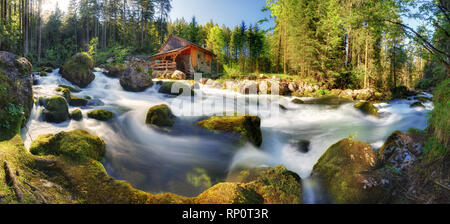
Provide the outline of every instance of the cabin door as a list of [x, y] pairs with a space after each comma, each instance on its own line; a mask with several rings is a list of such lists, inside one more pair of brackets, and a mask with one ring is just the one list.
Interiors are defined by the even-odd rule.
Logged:
[[181, 55], [176, 57], [176, 66], [177, 70], [179, 70], [185, 73], [186, 75], [187, 73], [187, 69], [186, 69], [187, 67], [185, 63], [184, 56]]

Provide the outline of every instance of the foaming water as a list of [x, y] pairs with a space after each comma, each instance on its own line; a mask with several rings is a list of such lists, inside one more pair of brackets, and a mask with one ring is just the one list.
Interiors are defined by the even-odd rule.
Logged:
[[[282, 164], [302, 177], [305, 203], [330, 202], [323, 194], [318, 181], [310, 177], [313, 166], [329, 146], [338, 141], [351, 135], [358, 140], [366, 142], [377, 149], [394, 130], [406, 131], [410, 128], [425, 129], [427, 122], [426, 114], [434, 108], [431, 102], [424, 103], [425, 108], [410, 108], [411, 100], [399, 100], [375, 105], [379, 108], [380, 118], [366, 116], [354, 108], [352, 102], [341, 105], [299, 105], [291, 103], [292, 97], [243, 95], [231, 91], [216, 89], [200, 85], [195, 97], [169, 97], [157, 92], [159, 86], [155, 85], [144, 92], [138, 93], [124, 91], [118, 79], [106, 77], [101, 70], [95, 70], [96, 79], [79, 93], [73, 94], [82, 97], [88, 96], [92, 98], [89, 105], [81, 108], [84, 118], [80, 121], [68, 121], [58, 124], [44, 122], [41, 115], [42, 106], [35, 106], [31, 114], [30, 122], [22, 134], [27, 147], [41, 134], [78, 129], [83, 129], [104, 139], [107, 144], [107, 152], [103, 163], [109, 175], [129, 181], [133, 186], [152, 193], [171, 192], [187, 196], [195, 196], [209, 186], [196, 186], [188, 180], [187, 176], [194, 174], [196, 169], [200, 168], [206, 172], [212, 184], [226, 179], [227, 173], [236, 168], [270, 166]], [[263, 135], [263, 143], [259, 149], [250, 144], [237, 145], [238, 136], [231, 134], [215, 134], [196, 126], [196, 122], [207, 116], [226, 113], [233, 113], [237, 110], [241, 114], [253, 114], [262, 117], [261, 127]], [[145, 124], [145, 116], [149, 107], [163, 103], [168, 104], [177, 117], [174, 127], [168, 130], [151, 127]], [[34, 87], [34, 97], [52, 96], [58, 94], [54, 89], [60, 84], [71, 85], [55, 70], [46, 77], [40, 77], [39, 84]], [[102, 108], [112, 111], [116, 114], [112, 120], [104, 122], [86, 118], [89, 110]], [[280, 109], [281, 104], [286, 110]], [[428, 97], [432, 95], [423, 94]]]

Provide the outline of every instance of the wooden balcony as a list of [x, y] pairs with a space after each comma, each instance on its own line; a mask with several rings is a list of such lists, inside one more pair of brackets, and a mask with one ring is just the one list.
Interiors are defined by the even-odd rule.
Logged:
[[159, 61], [155, 61], [150, 64], [150, 68], [153, 70], [176, 70], [177, 66], [176, 62], [175, 62], [168, 60], [157, 60]]

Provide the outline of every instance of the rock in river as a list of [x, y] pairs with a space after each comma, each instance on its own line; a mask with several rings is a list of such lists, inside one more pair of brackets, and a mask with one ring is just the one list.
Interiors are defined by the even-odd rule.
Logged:
[[173, 126], [175, 117], [168, 106], [164, 104], [160, 105], [159, 105], [151, 107], [148, 111], [146, 117], [146, 122], [147, 124], [151, 124], [162, 127], [165, 126]]
[[348, 139], [344, 139], [329, 147], [327, 150], [320, 158], [313, 168], [313, 175], [319, 177], [323, 182], [326, 188], [337, 203], [377, 203], [380, 199], [383, 193], [382, 185], [378, 177], [370, 174], [376, 164], [376, 158], [375, 153], [372, 147], [362, 142], [354, 141]]
[[88, 117], [91, 118], [102, 121], [105, 121], [110, 119], [113, 118], [114, 114], [114, 113], [111, 112], [103, 109], [98, 109], [96, 110], [95, 110], [88, 112]]
[[247, 140], [255, 145], [259, 147], [262, 143], [262, 135], [260, 127], [261, 119], [257, 116], [251, 116], [248, 115], [244, 116], [214, 116], [202, 121], [198, 122], [197, 124], [202, 127], [211, 130], [213, 130], [236, 133], [241, 135], [241, 137]]
[[62, 77], [68, 80], [74, 84], [82, 88], [86, 87], [95, 79], [95, 75], [93, 73], [94, 65], [94, 61], [90, 55], [85, 52], [81, 52], [83, 53], [78, 53], [70, 58], [64, 65], [60, 70]]
[[153, 84], [151, 76], [147, 72], [147, 68], [146, 70], [144, 66], [139, 65], [135, 65], [129, 67], [123, 71], [123, 73], [120, 78], [120, 83], [123, 88], [128, 91], [136, 92], [140, 92], [145, 91], [149, 86], [150, 88]]
[[360, 101], [353, 106], [358, 109], [365, 114], [372, 115], [376, 117], [378, 117], [379, 116], [378, 111], [378, 109], [371, 103], [367, 101]]
[[70, 113], [70, 118], [77, 121], [80, 121], [83, 117], [82, 113], [80, 109], [76, 109]]
[[52, 96], [54, 97], [47, 98], [42, 100], [43, 104], [45, 108], [43, 111], [44, 119], [49, 122], [60, 123], [65, 121], [69, 119], [69, 114], [67, 102], [65, 98], [61, 96]]
[[186, 84], [181, 82], [174, 82], [170, 81], [168, 82], [163, 82], [159, 90], [157, 91], [160, 93], [178, 96], [181, 95], [186, 96], [193, 96], [194, 94], [194, 92], [192, 88]]

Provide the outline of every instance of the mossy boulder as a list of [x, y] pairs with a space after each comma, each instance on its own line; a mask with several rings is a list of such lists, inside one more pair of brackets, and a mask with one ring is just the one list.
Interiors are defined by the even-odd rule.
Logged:
[[303, 104], [304, 102], [304, 101], [298, 98], [296, 98], [291, 101], [291, 102], [295, 104]]
[[280, 165], [279, 166], [268, 168], [263, 168], [247, 169], [232, 173], [229, 182], [220, 183], [208, 189], [193, 200], [196, 202], [202, 204], [288, 204], [297, 204], [302, 203], [302, 188], [300, 176], [288, 170], [284, 166]]
[[146, 123], [162, 127], [167, 126], [173, 126], [175, 117], [172, 113], [171, 109], [166, 105], [162, 104], [163, 105], [159, 105], [151, 107], [148, 111], [146, 117]]
[[75, 93], [81, 92], [81, 90], [75, 87], [67, 85], [60, 84], [59, 86], [58, 84], [58, 87], [63, 88], [65, 88], [69, 90], [70, 92]]
[[413, 103], [410, 105], [411, 108], [416, 107], [420, 107], [424, 108], [425, 107], [421, 102], [417, 101]]
[[246, 187], [253, 190], [259, 194], [264, 198], [264, 203], [269, 204], [297, 204], [302, 203], [302, 185], [301, 178], [295, 173], [286, 169], [283, 165], [273, 167], [269, 168], [258, 168], [250, 171], [249, 177], [253, 175], [251, 174], [255, 172], [256, 178], [250, 178], [243, 181], [246, 182]]
[[235, 183], [225, 182], [227, 183], [221, 183], [217, 184], [205, 191], [196, 198], [197, 203], [204, 204], [264, 204], [264, 198], [253, 190], [246, 188], [245, 184]]
[[306, 100], [302, 103], [307, 104], [326, 105], [339, 105], [351, 102], [351, 100], [345, 98], [333, 96], [325, 96], [323, 97], [315, 98]]
[[395, 169], [398, 171], [404, 171], [412, 167], [419, 159], [423, 155], [424, 139], [426, 139], [425, 134], [419, 133], [415, 133], [405, 134], [400, 131], [396, 131], [390, 135], [382, 147], [377, 151], [377, 155], [381, 164], [386, 165]]
[[76, 130], [69, 132], [62, 132], [55, 134], [49, 134], [41, 135], [35, 140], [33, 142], [30, 148], [30, 152], [36, 155], [51, 155], [68, 157], [72, 161], [82, 161], [91, 159], [96, 160], [100, 160], [103, 156], [105, 152], [105, 143], [103, 140], [96, 136], [91, 135], [89, 132], [82, 130]]
[[26, 58], [21, 58], [14, 54], [0, 50], [0, 140], [5, 140], [14, 137], [26, 123], [30, 115], [30, 113], [34, 103], [32, 87], [33, 83], [33, 77], [31, 71], [32, 67], [30, 62]]
[[240, 134], [243, 139], [247, 140], [255, 145], [259, 147], [262, 143], [262, 135], [260, 127], [261, 119], [257, 116], [251, 116], [247, 115], [245, 116], [214, 116], [204, 120], [198, 122], [197, 125], [198, 125], [209, 130], [229, 132]]
[[82, 91], [76, 88], [64, 85], [60, 85], [55, 89], [57, 92], [61, 92], [63, 97], [66, 98], [66, 99], [70, 106], [86, 106], [88, 103], [88, 99], [79, 97], [72, 94], [70, 93], [73, 92], [77, 92]]
[[54, 90], [56, 91], [60, 93], [61, 93], [61, 94], [68, 102], [70, 99], [71, 93], [69, 89], [62, 87], [58, 87]]
[[80, 109], [76, 109], [70, 113], [70, 118], [77, 121], [80, 121], [83, 117], [82, 113]]
[[70, 106], [86, 106], [88, 104], [88, 100], [84, 98], [83, 98], [70, 94], [69, 103]]
[[[103, 166], [100, 162], [105, 152], [105, 144], [103, 140], [82, 130], [76, 130], [69, 132], [63, 132], [56, 134], [41, 135], [32, 144], [30, 151], [37, 156], [40, 161], [47, 161], [45, 166], [35, 166], [35, 168], [44, 171], [51, 182], [59, 186], [54, 192], [68, 192], [71, 199], [70, 203], [105, 204], [143, 204], [149, 202], [150, 194], [133, 188], [127, 181], [120, 181], [108, 176]], [[51, 193], [49, 197], [54, 197]]]
[[87, 52], [81, 52], [83, 53], [78, 53], [71, 57], [64, 65], [60, 70], [62, 77], [68, 80], [72, 83], [82, 88], [86, 87], [95, 79], [95, 75], [93, 74], [94, 64], [95, 66], [94, 60]]
[[43, 104], [45, 109], [43, 111], [44, 119], [49, 122], [60, 123], [65, 121], [69, 119], [69, 114], [67, 102], [65, 98], [61, 96], [55, 96], [45, 99], [40, 100]]
[[173, 82], [169, 81], [171, 82], [163, 82], [161, 86], [158, 91], [160, 93], [171, 95], [180, 96], [178, 95], [189, 96], [194, 96], [195, 93], [194, 92], [192, 88], [186, 84], [181, 82]]
[[102, 121], [106, 121], [114, 117], [114, 113], [103, 109], [96, 109], [98, 110], [94, 110], [87, 113], [88, 117], [91, 118]]
[[151, 75], [148, 74], [148, 70], [146, 66], [140, 65], [134, 65], [125, 69], [120, 77], [120, 84], [125, 90], [135, 92], [140, 92], [145, 91], [145, 90], [153, 85], [153, 81], [152, 80]]
[[365, 101], [360, 101], [355, 104], [354, 107], [359, 110], [365, 114], [370, 115], [377, 117], [379, 116], [378, 112], [378, 108], [374, 106], [371, 102]]
[[123, 74], [127, 67], [125, 64], [118, 64], [116, 65], [108, 66], [108, 69], [107, 67], [108, 72], [106, 74], [107, 76], [115, 78], [120, 78]]
[[337, 203], [379, 203], [382, 197], [383, 191], [380, 179], [375, 175], [370, 175], [377, 163], [375, 153], [372, 147], [362, 142], [354, 141], [348, 139], [344, 139], [329, 147], [327, 150], [320, 158], [313, 168], [313, 175], [319, 177], [328, 191]]
[[[1, 167], [0, 172], [0, 180], [2, 180], [0, 184], [1, 189], [0, 204], [18, 204], [22, 203], [27, 204], [52, 204], [59, 203], [63, 204], [67, 203], [71, 203], [71, 197], [70, 193], [62, 189], [59, 189], [59, 186], [48, 180], [48, 175], [37, 168], [42, 162], [47, 162], [47, 160], [34, 156], [26, 149], [20, 136], [21, 135], [16, 135], [12, 138], [4, 141], [0, 141], [0, 154], [2, 158], [0, 163]], [[20, 199], [15, 191], [11, 181], [11, 176], [7, 174], [5, 167], [6, 163], [15, 178], [18, 189], [22, 193]]]

